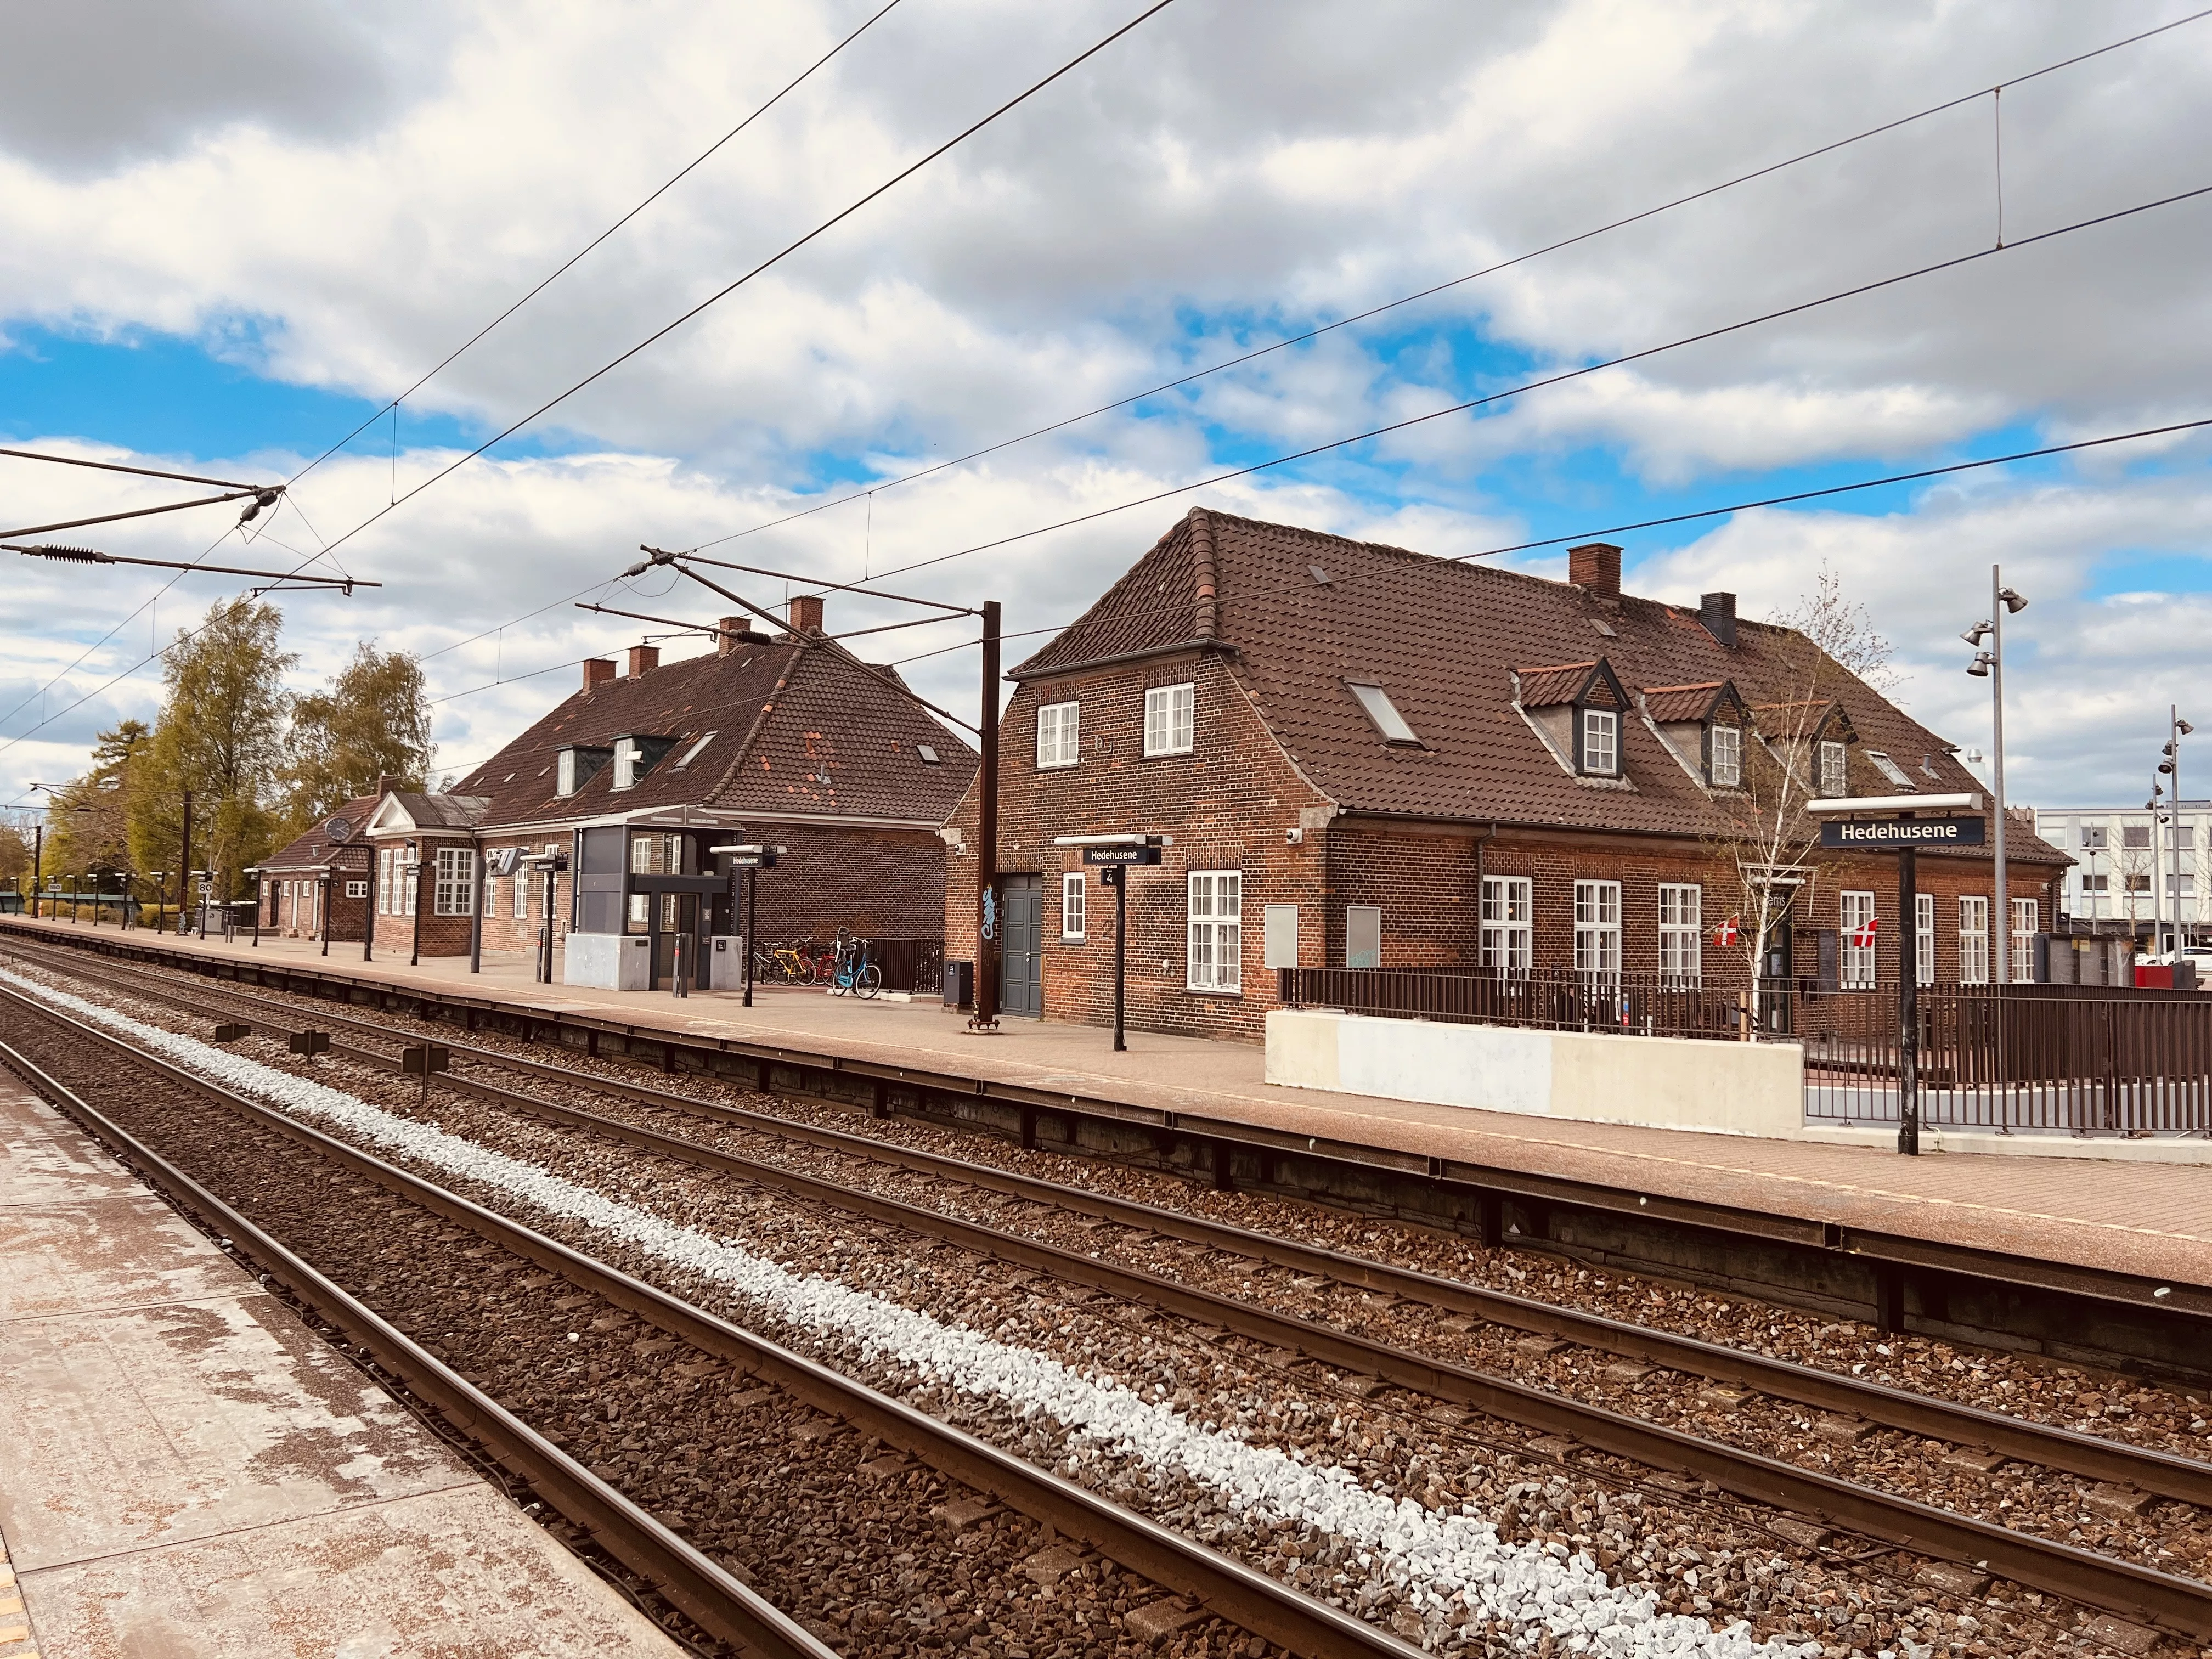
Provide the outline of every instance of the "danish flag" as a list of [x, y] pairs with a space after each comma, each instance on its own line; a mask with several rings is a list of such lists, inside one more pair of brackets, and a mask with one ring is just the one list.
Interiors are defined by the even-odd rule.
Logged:
[[1868, 920], [1850, 931], [1849, 937], [1850, 943], [1856, 948], [1863, 949], [1871, 948], [1875, 943], [1879, 923], [1878, 917], [1869, 916]]
[[1739, 933], [1739, 918], [1732, 916], [1717, 925], [1714, 932], [1714, 943], [1717, 948], [1730, 948], [1737, 944]]

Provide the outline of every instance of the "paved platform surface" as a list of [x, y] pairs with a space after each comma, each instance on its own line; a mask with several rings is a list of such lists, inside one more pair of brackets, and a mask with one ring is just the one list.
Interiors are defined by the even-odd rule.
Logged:
[[191, 951], [263, 957], [398, 984], [456, 991], [707, 1036], [774, 1043], [1091, 1096], [1314, 1136], [1474, 1162], [2191, 1284], [2212, 1285], [2212, 1168], [1956, 1152], [1905, 1159], [1889, 1150], [1568, 1121], [1268, 1085], [1259, 1046], [1132, 1032], [1127, 1054], [1113, 1054], [1108, 1030], [1051, 1022], [1006, 1018], [998, 1036], [969, 1036], [963, 1018], [933, 1001], [857, 1001], [800, 988], [761, 988], [750, 1011], [735, 992], [628, 994], [533, 982], [529, 957], [487, 955], [483, 972], [471, 975], [465, 957], [361, 961], [361, 945], [333, 945], [326, 960], [312, 943], [264, 939], [259, 946], [163, 936], [161, 945]]
[[0, 1071], [0, 1531], [8, 1565], [0, 1573], [0, 1659], [394, 1659], [402, 1655], [666, 1659], [681, 1650], [199, 1234], [59, 1115]]

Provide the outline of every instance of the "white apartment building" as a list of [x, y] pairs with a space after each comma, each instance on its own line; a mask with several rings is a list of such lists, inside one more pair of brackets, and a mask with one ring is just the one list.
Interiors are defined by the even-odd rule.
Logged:
[[2179, 823], [2154, 821], [2153, 814], [2142, 808], [2060, 807], [2034, 809], [2035, 833], [2051, 846], [2067, 852], [2074, 861], [2063, 881], [2061, 912], [2078, 921], [2118, 921], [2148, 925], [2155, 918], [2171, 924], [2177, 917], [2196, 939], [2212, 934], [2212, 799], [2180, 802]]

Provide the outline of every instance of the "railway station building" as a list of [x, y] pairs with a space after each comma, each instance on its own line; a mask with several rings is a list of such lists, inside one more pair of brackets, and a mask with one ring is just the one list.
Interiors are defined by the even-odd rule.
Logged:
[[[1113, 833], [1169, 836], [1158, 866], [1128, 870], [1127, 1010], [1137, 1029], [1258, 1040], [1283, 966], [1659, 973], [1693, 983], [1750, 983], [1741, 925], [1747, 876], [1763, 857], [1741, 830], [1762, 783], [1787, 769], [1799, 797], [1964, 793], [1981, 787], [1948, 744], [1792, 630], [1739, 618], [1725, 592], [1686, 606], [1623, 593], [1619, 547], [1598, 543], [1572, 549], [1565, 582], [1195, 508], [1170, 528], [1087, 613], [1014, 669], [1004, 732], [998, 868], [980, 871], [973, 791], [948, 823], [947, 955], [973, 957], [978, 881], [994, 884], [1003, 1012], [1101, 1024], [1112, 1018], [1114, 896], [1058, 837]], [[1894, 982], [1900, 961], [1895, 857], [1796, 851], [1795, 880], [1766, 885], [1787, 911], [1760, 974], [1842, 993]], [[1915, 922], [1923, 981], [1976, 983], [1992, 971], [1993, 866], [1987, 846], [1920, 852]], [[2068, 859], [2015, 823], [2008, 849], [2013, 963], [2030, 973]]]
[[[456, 786], [453, 794], [479, 803], [465, 837], [453, 838], [455, 925], [438, 935], [441, 953], [468, 950], [467, 859], [485, 858], [483, 948], [516, 951], [536, 947], [550, 905], [558, 981], [629, 990], [671, 986], [680, 939], [689, 941], [693, 984], [732, 984], [742, 974], [731, 872], [714, 846], [763, 843], [787, 849], [778, 866], [757, 876], [758, 938], [830, 941], [841, 926], [933, 965], [942, 940], [946, 856], [938, 830], [970, 784], [978, 760], [889, 670], [864, 663], [825, 634], [822, 597], [795, 598], [780, 630], [736, 617], [721, 620], [714, 652], [663, 665], [654, 647], [632, 647], [624, 674], [609, 659], [586, 661], [580, 688]], [[380, 810], [374, 837], [446, 848], [442, 828], [402, 825], [398, 796]], [[564, 855], [565, 870], [527, 860]]]

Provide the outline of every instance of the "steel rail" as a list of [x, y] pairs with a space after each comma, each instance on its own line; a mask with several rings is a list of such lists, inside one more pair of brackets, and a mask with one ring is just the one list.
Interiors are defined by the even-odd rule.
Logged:
[[514, 1474], [712, 1636], [769, 1659], [836, 1659], [836, 1654], [771, 1603], [520, 1419], [251, 1220], [5, 1042], [0, 1042], [0, 1060], [182, 1209], [195, 1215], [327, 1323], [342, 1332], [494, 1462]]
[[895, 1085], [967, 1101], [1162, 1129], [1262, 1158], [1287, 1152], [1364, 1182], [1380, 1172], [1423, 1177], [1439, 1187], [1675, 1225], [1858, 1259], [1881, 1270], [1936, 1272], [2010, 1291], [2057, 1293], [2147, 1313], [2184, 1331], [2201, 1330], [2212, 1346], [2212, 1287], [2045, 1260], [1744, 1206], [1270, 1129], [1263, 1126], [968, 1075], [860, 1059], [830, 1052], [664, 1028], [502, 999], [288, 963], [208, 955], [108, 936], [73, 938], [33, 921], [0, 917], [0, 933], [116, 957], [136, 957], [219, 981], [303, 981], [348, 998], [356, 990], [376, 999], [514, 1020], [526, 1030], [613, 1036], [697, 1054], [810, 1069], [886, 1089]]
[[[2212, 1464], [2172, 1452], [2121, 1442], [1516, 1295], [1165, 1208], [878, 1140], [469, 1044], [448, 1043], [450, 1051], [468, 1060], [798, 1142], [1223, 1250], [1387, 1293], [1713, 1380], [1739, 1383], [1780, 1399], [2212, 1509]], [[605, 1132], [626, 1131], [629, 1127], [447, 1073], [440, 1084], [526, 1109], [564, 1111]], [[392, 1040], [394, 1034], [371, 1021], [316, 1013], [319, 1020]], [[198, 1007], [177, 988], [156, 984], [141, 994], [179, 1006]], [[398, 1062], [383, 1054], [340, 1045], [339, 1051], [368, 1063], [394, 1068]], [[223, 996], [265, 1009], [295, 1013], [263, 997], [226, 988]], [[272, 1018], [263, 1028], [288, 1034], [295, 1028]], [[787, 1173], [769, 1164], [757, 1166], [777, 1180]]]
[[[641, 1151], [730, 1174], [1207, 1324], [1594, 1448], [1652, 1467], [1689, 1474], [1747, 1499], [1834, 1524], [1893, 1546], [1991, 1569], [2028, 1587], [2150, 1622], [2201, 1640], [2212, 1638], [2212, 1586], [1950, 1511], [1744, 1449], [1221, 1295], [796, 1171], [447, 1073], [446, 1085], [506, 1106], [599, 1133]], [[352, 1056], [396, 1069], [396, 1061], [349, 1048]]]
[[1328, 1605], [1024, 1460], [483, 1206], [146, 1050], [118, 1036], [0, 984], [0, 1003], [11, 1004], [106, 1048], [173, 1084], [198, 1093], [518, 1255], [656, 1325], [677, 1339], [776, 1386], [820, 1412], [913, 1455], [951, 1479], [988, 1493], [1168, 1589], [1188, 1595], [1240, 1627], [1311, 1659], [1414, 1659], [1420, 1650], [1348, 1613]]

